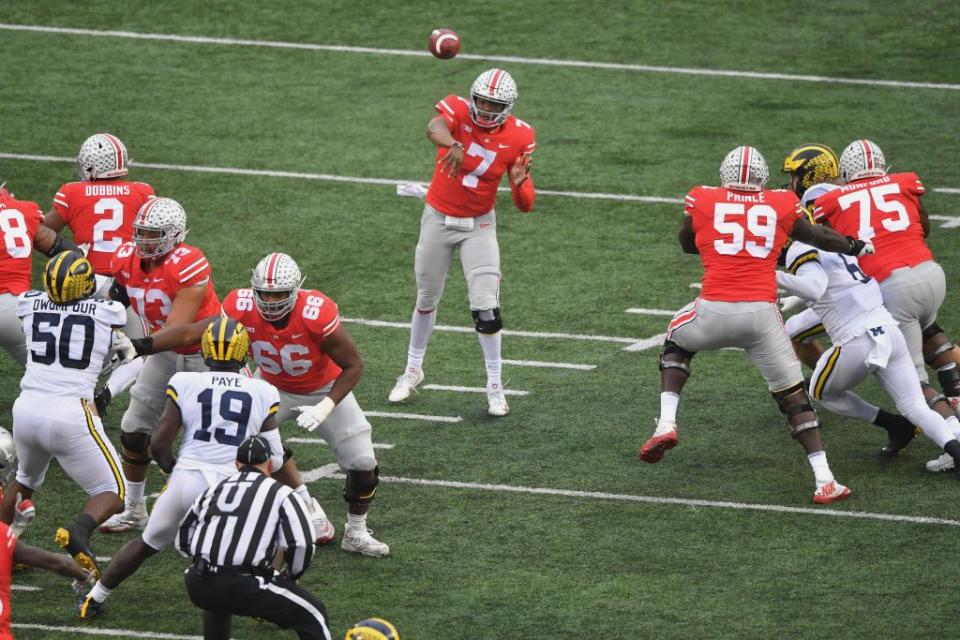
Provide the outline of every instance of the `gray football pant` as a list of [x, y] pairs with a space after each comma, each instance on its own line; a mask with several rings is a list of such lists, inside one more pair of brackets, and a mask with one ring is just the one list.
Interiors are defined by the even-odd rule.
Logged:
[[945, 298], [945, 275], [939, 264], [931, 260], [912, 267], [906, 267], [894, 270], [891, 275], [879, 285], [882, 293], [884, 304], [897, 321], [905, 339], [913, 363], [921, 382], [929, 382], [922, 351], [922, 331], [931, 325], [936, 321], [937, 313]]
[[22, 366], [26, 363], [27, 354], [21, 320], [16, 314], [17, 296], [11, 293], [0, 294], [0, 347], [6, 350], [15, 361]]

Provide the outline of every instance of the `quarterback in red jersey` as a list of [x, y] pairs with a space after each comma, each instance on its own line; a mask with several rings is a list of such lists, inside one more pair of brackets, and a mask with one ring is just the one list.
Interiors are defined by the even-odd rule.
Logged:
[[850, 490], [836, 481], [828, 465], [820, 435], [820, 425], [805, 388], [802, 372], [776, 306], [776, 262], [788, 236], [829, 251], [859, 255], [873, 250], [867, 242], [844, 237], [830, 228], [810, 224], [793, 191], [763, 189], [770, 172], [760, 152], [750, 146], [740, 146], [730, 152], [720, 166], [721, 187], [696, 187], [686, 197], [680, 244], [686, 253], [700, 254], [704, 268], [702, 296], [679, 312], [670, 323], [660, 361], [661, 379], [661, 410], [655, 433], [641, 448], [639, 458], [653, 464], [678, 443], [676, 417], [681, 392], [691, 372], [690, 363], [697, 351], [742, 347], [762, 374], [781, 412], [785, 415], [793, 435], [805, 449], [817, 482], [813, 502], [824, 504], [848, 497]]
[[415, 259], [417, 299], [412, 318], [407, 365], [389, 396], [390, 402], [403, 402], [423, 380], [422, 364], [453, 254], [458, 248], [468, 287], [470, 307], [484, 356], [487, 373], [488, 414], [505, 417], [509, 411], [502, 385], [501, 320], [499, 290], [501, 277], [499, 247], [496, 236], [496, 195], [503, 176], [507, 173], [514, 205], [521, 211], [528, 212], [534, 207], [535, 191], [529, 168], [531, 155], [535, 149], [535, 132], [529, 124], [510, 114], [518, 96], [516, 85], [509, 73], [501, 69], [491, 69], [481, 74], [472, 85], [470, 100], [451, 94], [436, 104], [437, 115], [428, 123], [427, 136], [438, 147], [434, 173], [427, 193]]
[[[870, 140], [860, 139], [849, 144], [840, 156], [840, 175], [842, 186], [819, 197], [814, 203], [814, 217], [824, 220], [840, 232], [871, 241], [876, 246], [876, 254], [861, 260], [861, 270], [878, 281], [885, 305], [897, 321], [904, 336], [929, 402], [938, 404], [937, 394], [930, 386], [925, 364], [935, 369], [943, 391], [955, 408], [960, 402], [960, 376], [954, 355], [954, 345], [936, 321], [939, 309], [945, 299], [946, 281], [944, 271], [935, 260], [925, 240], [930, 231], [928, 215], [921, 200], [924, 188], [917, 175], [909, 172], [888, 174], [885, 157], [880, 147]], [[942, 415], [950, 415], [944, 406], [936, 407]], [[944, 458], [945, 462], [952, 465], [954, 460]]]
[[4, 186], [5, 182], [0, 188], [0, 346], [5, 350], [22, 366], [26, 361], [25, 340], [20, 321], [16, 314], [17, 296], [31, 289], [32, 253], [34, 249], [51, 257], [62, 250], [76, 250], [74, 243], [61, 237], [58, 233], [41, 225], [44, 217], [39, 206], [34, 202], [16, 199]]
[[[86, 256], [96, 272], [98, 297], [107, 297], [112, 282], [111, 259], [121, 245], [132, 240], [134, 217], [145, 202], [155, 196], [153, 188], [149, 184], [125, 180], [128, 173], [128, 154], [125, 145], [116, 137], [108, 133], [99, 133], [85, 139], [76, 158], [78, 181], [63, 184], [54, 196], [52, 209], [47, 215], [43, 225], [60, 232], [65, 226], [70, 228], [76, 243], [86, 248]], [[99, 413], [103, 418], [110, 400], [131, 385], [138, 375], [143, 363], [141, 358], [114, 369], [104, 387], [94, 398]], [[128, 308], [128, 321], [123, 333], [132, 338], [144, 336], [144, 329], [133, 310]]]
[[[186, 213], [180, 204], [170, 198], [153, 198], [144, 203], [134, 221], [134, 241], [120, 246], [110, 265], [114, 280], [110, 293], [112, 298], [130, 305], [152, 333], [166, 326], [177, 326], [220, 314], [221, 306], [214, 290], [210, 265], [201, 250], [183, 243], [186, 232]], [[144, 492], [145, 480], [150, 461], [148, 450], [150, 436], [164, 409], [166, 385], [173, 374], [179, 371], [203, 371], [207, 369], [197, 344], [168, 353], [159, 353], [147, 357], [131, 393], [130, 403], [121, 421], [121, 439], [124, 474], [127, 480], [125, 511], [112, 517], [101, 526], [101, 530], [115, 532], [144, 527], [147, 520]]]

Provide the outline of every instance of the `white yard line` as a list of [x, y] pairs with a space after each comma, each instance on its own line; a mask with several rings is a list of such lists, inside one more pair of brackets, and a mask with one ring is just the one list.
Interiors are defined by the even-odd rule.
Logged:
[[371, 411], [364, 411], [365, 415], [371, 417], [398, 419], [418, 420], [431, 422], [454, 423], [458, 423], [462, 421], [462, 417], [458, 416], [438, 416], [421, 414], [417, 414], [393, 412]]
[[[557, 333], [551, 332], [537, 332], [513, 330], [502, 330], [502, 334], [508, 336], [554, 339], [580, 340], [634, 344], [639, 338], [618, 337], [598, 335]], [[363, 319], [359, 318], [342, 318], [343, 322], [365, 326], [409, 329], [411, 323]], [[475, 327], [469, 327], [442, 325], [435, 325], [435, 331], [475, 334]]]
[[25, 585], [15, 584], [11, 584], [9, 588], [13, 591], [18, 591], [31, 592], [40, 591], [41, 589], [40, 587]]
[[[486, 387], [473, 387], [450, 385], [426, 384], [422, 388], [426, 390], [431, 390], [457, 392], [466, 393], [486, 393]], [[523, 396], [530, 395], [529, 391], [510, 389], [503, 389], [504, 395]]]
[[162, 640], [203, 640], [203, 636], [184, 635], [136, 630], [101, 628], [85, 626], [59, 626], [16, 622], [11, 624], [11, 628], [48, 631], [60, 634], [73, 634], [127, 638], [138, 638]]
[[[952, 90], [960, 90], [960, 84], [853, 78], [735, 70], [709, 69], [623, 63], [613, 63], [497, 55], [469, 54], [459, 54], [459, 60], [491, 61], [531, 65], [684, 75], [739, 78], [853, 85], [898, 88]], [[137, 32], [118, 30], [98, 30], [64, 27], [0, 23], [1, 30], [170, 42], [227, 46], [237, 46], [378, 55], [426, 57], [432, 55], [425, 49], [398, 49], [247, 39]]]
[[638, 352], [662, 345], [666, 337], [666, 333], [661, 333], [649, 338], [643, 339], [633, 343], [624, 348], [623, 351], [632, 352]]
[[[328, 444], [323, 438], [304, 438], [296, 437], [294, 438], [285, 438], [284, 441], [286, 442], [298, 444], [313, 444], [323, 446], [328, 446]], [[380, 443], [372, 443], [372, 447], [375, 449], [385, 449], [387, 450], [392, 449], [396, 446], [394, 444]]]
[[689, 288], [694, 289], [702, 289], [702, 283], [698, 282], [694, 282], [689, 285]]
[[[941, 228], [955, 228], [960, 227], [960, 216], [931, 215], [928, 215], [929, 219], [943, 222], [945, 223], [940, 225]], [[952, 191], [955, 191], [960, 194], [960, 189]]]
[[625, 313], [642, 315], [665, 316], [671, 317], [676, 315], [676, 311], [672, 310], [641, 308], [626, 308]]
[[593, 370], [597, 368], [597, 365], [568, 363], [519, 360], [503, 359], [503, 364], [517, 366], [534, 367], [551, 368], [581, 370]]
[[301, 473], [301, 476], [304, 483], [312, 482], [321, 478], [330, 477], [335, 477], [339, 474], [341, 479], [346, 477], [340, 473], [340, 469], [338, 463], [330, 463], [319, 468]]
[[[919, 524], [928, 524], [960, 527], [960, 520], [956, 520], [933, 517], [891, 514], [856, 511], [843, 511], [826, 508], [796, 507], [777, 505], [652, 496], [573, 490], [441, 480], [418, 479], [388, 476], [380, 476], [380, 482], [496, 492], [518, 493], [648, 504], [712, 508], [835, 517]], [[344, 475], [340, 473], [324, 473], [321, 477], [344, 479]], [[303, 474], [304, 480], [313, 472], [309, 471]]]
[[933, 188], [932, 191], [940, 193], [953, 194], [960, 194], [960, 188]]

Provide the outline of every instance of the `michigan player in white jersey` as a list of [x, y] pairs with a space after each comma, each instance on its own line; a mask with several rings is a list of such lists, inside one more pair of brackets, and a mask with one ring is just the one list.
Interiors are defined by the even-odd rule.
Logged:
[[[141, 536], [129, 542], [116, 554], [98, 582], [77, 606], [77, 616], [86, 620], [103, 612], [103, 602], [120, 583], [135, 572], [145, 560], [173, 543], [181, 521], [197, 497], [206, 490], [235, 473], [236, 449], [245, 438], [259, 434], [267, 440], [275, 456], [269, 461], [274, 469], [283, 465], [282, 445], [275, 417], [280, 405], [279, 391], [270, 383], [241, 373], [249, 347], [249, 334], [242, 324], [226, 317], [220, 317], [207, 326], [201, 339], [202, 354], [209, 371], [176, 373], [169, 381], [165, 408], [150, 443], [152, 454], [162, 470], [171, 475], [164, 490], [158, 498], [146, 527]], [[178, 458], [174, 460], [171, 446], [182, 425], [184, 432]]]
[[926, 435], [954, 459], [960, 459], [960, 424], [954, 417], [950, 422], [929, 407], [905, 340], [895, 319], [884, 306], [881, 291], [876, 281], [862, 273], [856, 258], [823, 251], [796, 241], [787, 251], [788, 272], [776, 273], [778, 286], [805, 299], [820, 319], [833, 342], [833, 348], [822, 356], [816, 365], [808, 393], [834, 412], [870, 421], [876, 409], [849, 391], [870, 374], [874, 374], [905, 418], [922, 429]]
[[5, 494], [0, 517], [5, 522], [11, 522], [17, 500], [30, 498], [42, 485], [51, 460], [56, 459], [64, 470], [89, 496], [80, 515], [71, 523], [57, 530], [56, 542], [65, 549], [85, 568], [99, 575], [95, 557], [89, 549], [89, 539], [93, 530], [110, 516], [122, 510], [125, 488], [118, 455], [107, 436], [93, 406], [94, 387], [105, 360], [118, 339], [132, 352], [129, 340], [116, 330], [126, 325], [126, 311], [120, 303], [92, 297], [95, 289], [94, 272], [89, 262], [79, 252], [61, 252], [47, 263], [43, 276], [44, 291], [29, 291], [20, 295], [16, 311], [22, 321], [28, 356], [20, 394], [13, 406], [13, 433], [18, 461], [16, 479]]

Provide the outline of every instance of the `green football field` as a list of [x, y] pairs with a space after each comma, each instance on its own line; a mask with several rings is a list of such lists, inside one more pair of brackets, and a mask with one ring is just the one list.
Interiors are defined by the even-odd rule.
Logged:
[[[752, 144], [765, 154], [776, 187], [784, 155], [798, 143], [818, 141], [839, 150], [864, 136], [879, 143], [893, 169], [919, 173], [934, 222], [929, 241], [950, 282], [939, 322], [960, 340], [956, 244], [960, 237], [960, 3], [849, 1], [822, 8], [790, 2], [532, 2], [457, 7], [450, 3], [188, 2], [34, 2], [6, 0], [0, 19], [0, 176], [18, 196], [49, 208], [58, 185], [74, 179], [73, 159], [86, 136], [107, 130], [125, 141], [134, 164], [130, 176], [183, 203], [189, 215], [189, 241], [209, 256], [219, 294], [247, 284], [252, 266], [270, 251], [290, 252], [314, 287], [336, 299], [365, 360], [365, 374], [354, 393], [372, 421], [383, 480], [368, 523], [392, 554], [376, 560], [322, 547], [302, 583], [325, 600], [336, 638], [355, 620], [374, 615], [394, 621], [404, 640], [551, 638], [932, 638], [956, 634], [952, 570], [960, 517], [957, 478], [925, 472], [924, 462], [940, 452], [920, 438], [896, 462], [881, 464], [882, 430], [821, 412], [831, 467], [854, 495], [838, 505], [813, 509], [813, 474], [760, 378], [741, 352], [699, 354], [679, 411], [681, 445], [655, 466], [635, 459], [659, 412], [658, 339], [669, 317], [625, 309], [674, 311], [696, 296], [702, 268], [676, 244], [683, 195], [693, 185], [718, 183], [718, 163], [735, 145]], [[405, 406], [390, 406], [385, 398], [404, 365], [415, 291], [413, 257], [423, 201], [396, 196], [396, 181], [429, 181], [435, 152], [423, 133], [437, 100], [450, 93], [466, 95], [475, 76], [494, 65], [510, 70], [520, 89], [515, 114], [537, 128], [533, 173], [540, 194], [532, 214], [519, 214], [504, 193], [499, 201], [505, 370], [512, 412], [506, 419], [488, 418], [483, 394], [424, 389]], [[110, 598], [106, 617], [80, 624], [67, 580], [35, 570], [14, 574], [13, 616], [16, 638], [197, 638], [202, 624], [182, 585], [186, 561], [170, 549], [149, 561]], [[483, 387], [484, 365], [467, 306], [465, 280], [455, 262], [425, 364], [426, 384]], [[341, 476], [330, 476], [331, 452], [291, 422], [282, 430], [339, 533], [346, 519]], [[55, 528], [73, 518], [84, 496], [54, 464], [35, 500], [39, 515], [24, 540], [52, 550]], [[464, 41], [459, 58], [443, 62], [426, 54], [427, 36], [436, 27], [454, 27]], [[9, 428], [21, 370], [0, 353], [0, 423]], [[232, 636], [239, 639], [294, 636], [238, 618]], [[93, 550], [106, 558], [131, 536], [96, 535]], [[115, 443], [126, 398], [121, 397], [104, 420]], [[873, 381], [862, 386], [863, 397], [893, 410]], [[163, 478], [152, 469], [147, 493], [159, 492]]]

